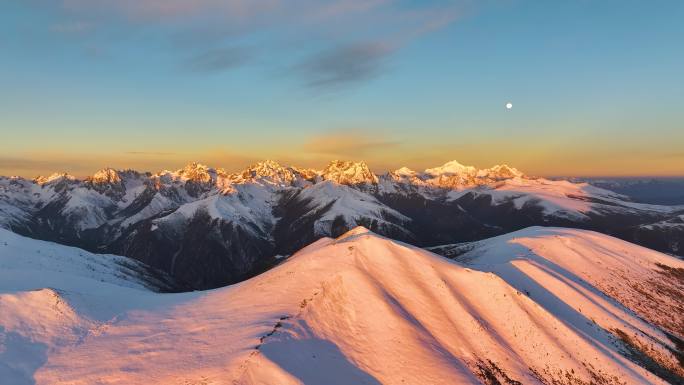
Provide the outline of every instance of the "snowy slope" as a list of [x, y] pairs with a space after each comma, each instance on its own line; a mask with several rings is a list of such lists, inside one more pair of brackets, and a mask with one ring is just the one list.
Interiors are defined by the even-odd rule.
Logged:
[[[473, 243], [454, 259], [478, 270], [489, 271], [511, 278], [510, 283], [521, 290], [530, 290], [535, 283], [518, 273], [531, 277], [533, 273], [543, 272], [536, 283], [545, 288], [550, 287], [549, 282], [540, 279], [554, 279], [553, 275], [564, 275], [570, 290], [560, 291], [559, 296], [573, 292], [575, 287], [590, 285], [633, 310], [641, 317], [659, 325], [680, 338], [684, 338], [684, 317], [660, 310], [668, 308], [684, 308], [684, 282], [677, 277], [678, 269], [684, 268], [684, 262], [679, 259], [605, 235], [588, 231], [559, 228], [532, 227], [497, 237]], [[515, 277], [525, 278], [518, 282]]]
[[[513, 178], [491, 188], [476, 191], [476, 193], [491, 196], [493, 205], [498, 205], [512, 200], [516, 209], [521, 210], [527, 205], [531, 205], [541, 207], [545, 215], [564, 217], [582, 221], [590, 219], [586, 214], [595, 210], [595, 205], [592, 201], [600, 198], [605, 199], [615, 199], [619, 197], [617, 194], [585, 184], [576, 184], [565, 181], [554, 181], [543, 179], [533, 179]], [[463, 191], [455, 191], [448, 194], [450, 199], [457, 199], [463, 195]]]
[[79, 249], [22, 237], [0, 228], [0, 384], [23, 385], [34, 384], [33, 372], [44, 364], [49, 355], [62, 348], [69, 348], [82, 342], [87, 335], [94, 332], [118, 315], [132, 308], [155, 306], [164, 302], [164, 298], [152, 290], [169, 287], [168, 278], [140, 263], [121, 256], [92, 254]]
[[16, 226], [22, 226], [30, 219], [33, 212], [33, 208], [38, 201], [43, 200], [49, 200], [52, 194], [41, 194], [41, 190], [40, 186], [22, 178], [16, 177], [0, 177], [0, 227], [5, 228]]
[[630, 202], [625, 196], [584, 183], [574, 183], [567, 181], [555, 181], [542, 178], [530, 179], [516, 177], [507, 180], [482, 193], [491, 195], [495, 204], [509, 199], [513, 200], [517, 208], [521, 208], [526, 204], [536, 204], [543, 208], [544, 212], [549, 215], [557, 215], [589, 219], [584, 215], [590, 211], [600, 215], [613, 212], [626, 213], [637, 213], [641, 211], [648, 213], [669, 213], [676, 209], [669, 206], [652, 205]]
[[192, 218], [200, 211], [206, 212], [210, 218], [229, 223], [234, 223], [249, 231], [258, 230], [258, 235], [268, 234], [269, 230], [273, 227], [275, 220], [272, 214], [273, 207], [277, 198], [273, 192], [257, 184], [248, 183], [235, 186], [230, 190], [182, 205], [171, 214], [153, 221], [154, 224], [166, 224], [177, 225], [182, 224]]
[[[359, 227], [336, 239], [324, 238], [305, 248], [274, 269], [242, 283], [212, 291], [181, 294], [155, 294], [96, 282], [73, 290], [10, 291], [0, 296], [0, 373], [16, 384], [124, 384], [321, 384], [666, 384], [639, 364], [619, 336], [636, 334], [634, 341], [648, 341], [661, 366], [677, 364], [670, 350], [676, 348], [659, 328], [635, 316], [627, 307], [600, 294], [602, 280], [577, 283], [568, 272], [559, 270], [539, 281], [549, 293], [557, 293], [560, 285], [570, 286], [569, 295], [558, 297], [518, 286], [527, 281], [465, 267], [426, 251], [381, 237]], [[684, 268], [680, 261], [593, 232], [549, 233], [537, 228], [526, 232], [539, 246], [568, 252], [568, 266], [581, 271], [601, 262], [613, 266], [613, 258], [644, 273], [654, 261], [673, 268]], [[108, 318], [90, 310], [88, 302], [75, 300], [95, 295], [102, 291], [114, 292], [126, 298]], [[518, 251], [518, 245], [496, 240], [499, 249], [491, 251], [494, 260], [485, 266], [496, 266]], [[568, 249], [563, 240], [584, 239], [584, 249]], [[522, 271], [536, 278], [545, 270], [529, 266]], [[646, 286], [650, 284], [636, 275], [628, 277]], [[667, 295], [650, 292], [668, 302]]]
[[69, 290], [76, 281], [87, 280], [142, 290], [151, 290], [165, 289], [169, 283], [169, 278], [141, 263], [122, 256], [89, 253], [81, 249], [60, 245], [55, 243], [36, 240], [21, 236], [0, 228], [0, 292], [19, 290], [30, 290], [50, 287]]
[[[605, 235], [593, 232], [573, 229], [532, 227], [497, 237], [469, 244], [437, 247], [432, 249], [474, 269], [495, 273], [558, 317], [581, 328], [587, 328], [586, 319], [590, 316], [591, 323], [611, 331], [628, 344], [626, 348], [643, 360], [647, 360], [643, 353], [661, 366], [675, 371], [681, 376], [684, 372], [680, 362], [669, 363], [667, 349], [674, 349], [673, 341], [681, 345], [684, 337], [684, 262], [679, 259]], [[648, 332], [647, 322], [657, 326], [661, 332]], [[624, 319], [631, 319], [630, 326], [624, 323]], [[665, 351], [657, 348], [668, 347]]]
[[394, 229], [398, 232], [409, 233], [400, 226], [410, 222], [410, 218], [384, 205], [371, 195], [354, 189], [345, 185], [340, 185], [330, 181], [325, 181], [304, 189], [299, 193], [298, 199], [307, 203], [308, 211], [320, 210], [326, 208], [320, 217], [314, 222], [313, 230], [316, 235], [323, 236], [334, 234], [333, 225], [336, 220], [341, 221], [343, 226], [348, 229], [369, 221], [373, 221], [377, 224], [373, 227]]
[[429, 201], [445, 200], [453, 205], [467, 207], [467, 202], [473, 199], [478, 200], [482, 203], [466, 210], [476, 217], [488, 208], [509, 207], [524, 215], [540, 211], [542, 215], [535, 224], [546, 224], [560, 221], [564, 224], [575, 223], [582, 226], [592, 223], [602, 223], [605, 219], [617, 216], [630, 219], [626, 222], [652, 222], [656, 217], [661, 219], [683, 208], [682, 207], [634, 203], [626, 196], [585, 183], [576, 183], [565, 180], [551, 180], [543, 178], [527, 176], [517, 169], [504, 165], [497, 165], [487, 169], [479, 169], [452, 161], [441, 166], [417, 172], [404, 167], [381, 176], [378, 182], [379, 194], [392, 196], [416, 194]]

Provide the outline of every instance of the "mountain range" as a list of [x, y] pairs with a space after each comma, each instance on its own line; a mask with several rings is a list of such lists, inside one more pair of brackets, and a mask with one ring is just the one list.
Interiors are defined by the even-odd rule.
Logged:
[[280, 263], [284, 257], [323, 237], [336, 237], [358, 226], [364, 226], [376, 233], [421, 247], [476, 241], [535, 225], [571, 227], [598, 231], [664, 252], [678, 254], [684, 246], [684, 207], [638, 203], [623, 195], [585, 183], [531, 177], [512, 167], [502, 164], [483, 170], [454, 161], [418, 172], [405, 168], [379, 175], [372, 172], [364, 162], [334, 161], [322, 170], [283, 166], [273, 161], [263, 161], [234, 174], [194, 162], [179, 170], [154, 173], [123, 170], [104, 169], [82, 180], [62, 172], [31, 180], [18, 177], [0, 177], [0, 226], [29, 237], [79, 247], [92, 252], [122, 255], [141, 262], [170, 279], [167, 290], [178, 291], [213, 288], [245, 280]]

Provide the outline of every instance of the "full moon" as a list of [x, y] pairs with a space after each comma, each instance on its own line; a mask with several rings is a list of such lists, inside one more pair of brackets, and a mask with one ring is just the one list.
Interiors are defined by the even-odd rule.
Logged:
[[505, 106], [507, 110], [508, 109], [512, 109], [513, 106], [511, 102], [507, 102]]

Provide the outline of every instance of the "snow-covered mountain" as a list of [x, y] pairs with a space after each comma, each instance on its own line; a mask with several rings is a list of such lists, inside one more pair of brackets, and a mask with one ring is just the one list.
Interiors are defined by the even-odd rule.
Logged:
[[234, 174], [193, 162], [180, 170], [147, 173], [106, 169], [82, 180], [63, 173], [31, 180], [0, 177], [0, 226], [31, 237], [81, 247], [94, 252], [104, 252], [128, 256], [164, 271], [190, 287], [209, 288], [243, 280], [278, 263], [275, 255], [286, 255], [323, 236], [337, 236], [361, 224], [380, 234], [421, 246], [476, 240], [534, 225], [554, 225], [592, 229], [646, 244], [659, 250], [676, 253], [684, 242], [684, 231], [652, 231], [642, 226], [661, 222], [676, 223], [684, 208], [634, 203], [624, 196], [586, 184], [530, 177], [505, 164], [483, 169], [462, 165], [455, 161], [419, 172], [404, 168], [377, 176], [364, 162], [334, 161], [322, 170], [287, 167], [272, 161], [263, 161]]
[[[0, 303], [0, 378], [13, 384], [206, 384], [305, 384], [309, 385], [354, 384], [675, 384], [684, 382], [681, 364], [683, 331], [682, 300], [684, 261], [597, 233], [577, 230], [533, 228], [470, 245], [470, 250], [454, 262], [429, 252], [356, 228], [337, 238], [323, 238], [297, 252], [275, 268], [239, 284], [205, 292], [160, 294], [92, 279], [61, 279], [68, 287], [31, 279], [24, 280], [18, 288], [1, 280]], [[43, 265], [35, 265], [33, 278], [42, 276]], [[52, 271], [53, 278], [69, 273]]]

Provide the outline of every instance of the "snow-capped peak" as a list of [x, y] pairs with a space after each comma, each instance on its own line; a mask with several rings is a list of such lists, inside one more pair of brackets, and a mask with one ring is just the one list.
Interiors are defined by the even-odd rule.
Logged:
[[198, 182], [203, 183], [208, 183], [212, 181], [212, 174], [216, 175], [216, 171], [203, 164], [195, 162], [192, 162], [176, 172], [176, 173], [180, 178], [181, 180]]
[[382, 176], [383, 180], [386, 179], [394, 183], [398, 183], [404, 185], [422, 186], [426, 184], [423, 179], [424, 175], [406, 167], [402, 167], [396, 170], [391, 171], [386, 174]]
[[116, 170], [109, 168], [105, 168], [97, 172], [91, 177], [88, 179], [94, 184], [121, 184], [121, 178], [119, 174]]
[[276, 161], [268, 159], [263, 161], [258, 162], [249, 168], [251, 168], [257, 170], [281, 170], [286, 168]]
[[478, 185], [477, 177], [478, 171], [474, 166], [466, 166], [454, 160], [446, 163], [444, 165], [434, 168], [426, 169], [423, 175], [423, 179], [430, 184], [438, 187], [452, 189], [459, 189], [465, 187], [469, 187]]
[[478, 171], [477, 176], [483, 178], [488, 178], [497, 180], [508, 179], [518, 177], [523, 177], [524, 175], [522, 172], [515, 168], [509, 166], [505, 164], [501, 165], [496, 165], [488, 169], [483, 169]]
[[378, 177], [371, 171], [366, 163], [362, 161], [357, 162], [351, 161], [347, 161], [333, 160], [322, 172], [322, 176], [324, 180], [330, 180], [340, 184], [352, 185], [363, 184], [378, 184]]
[[456, 161], [450, 161], [443, 165], [438, 167], [427, 169], [420, 178], [431, 185], [451, 189], [457, 189], [485, 185], [491, 185], [504, 180], [524, 176], [524, 174], [518, 170], [507, 165], [496, 165], [487, 169], [478, 169], [472, 166], [466, 166]]
[[467, 166], [463, 165], [457, 161], [453, 160], [444, 164], [444, 165], [433, 168], [427, 169], [425, 171], [426, 174], [434, 176], [447, 175], [471, 175], [476, 173], [477, 169], [472, 166]]
[[120, 172], [110, 168], [105, 168], [97, 172], [92, 176], [85, 179], [85, 186], [89, 187], [98, 192], [116, 200], [122, 199], [125, 194], [126, 188]]
[[54, 173], [47, 177], [43, 176], [39, 176], [34, 179], [35, 182], [40, 185], [44, 185], [48, 184], [61, 182], [63, 180], [73, 181], [77, 179], [69, 174], [62, 172], [60, 173]]
[[295, 180], [295, 175], [291, 169], [283, 166], [277, 162], [272, 160], [265, 160], [252, 165], [243, 171], [235, 175], [235, 182], [246, 182], [260, 180], [265, 180], [272, 183], [282, 185], [289, 185]]
[[413, 176], [417, 173], [415, 171], [406, 167], [401, 167], [393, 172], [394, 175], [401, 176]]

